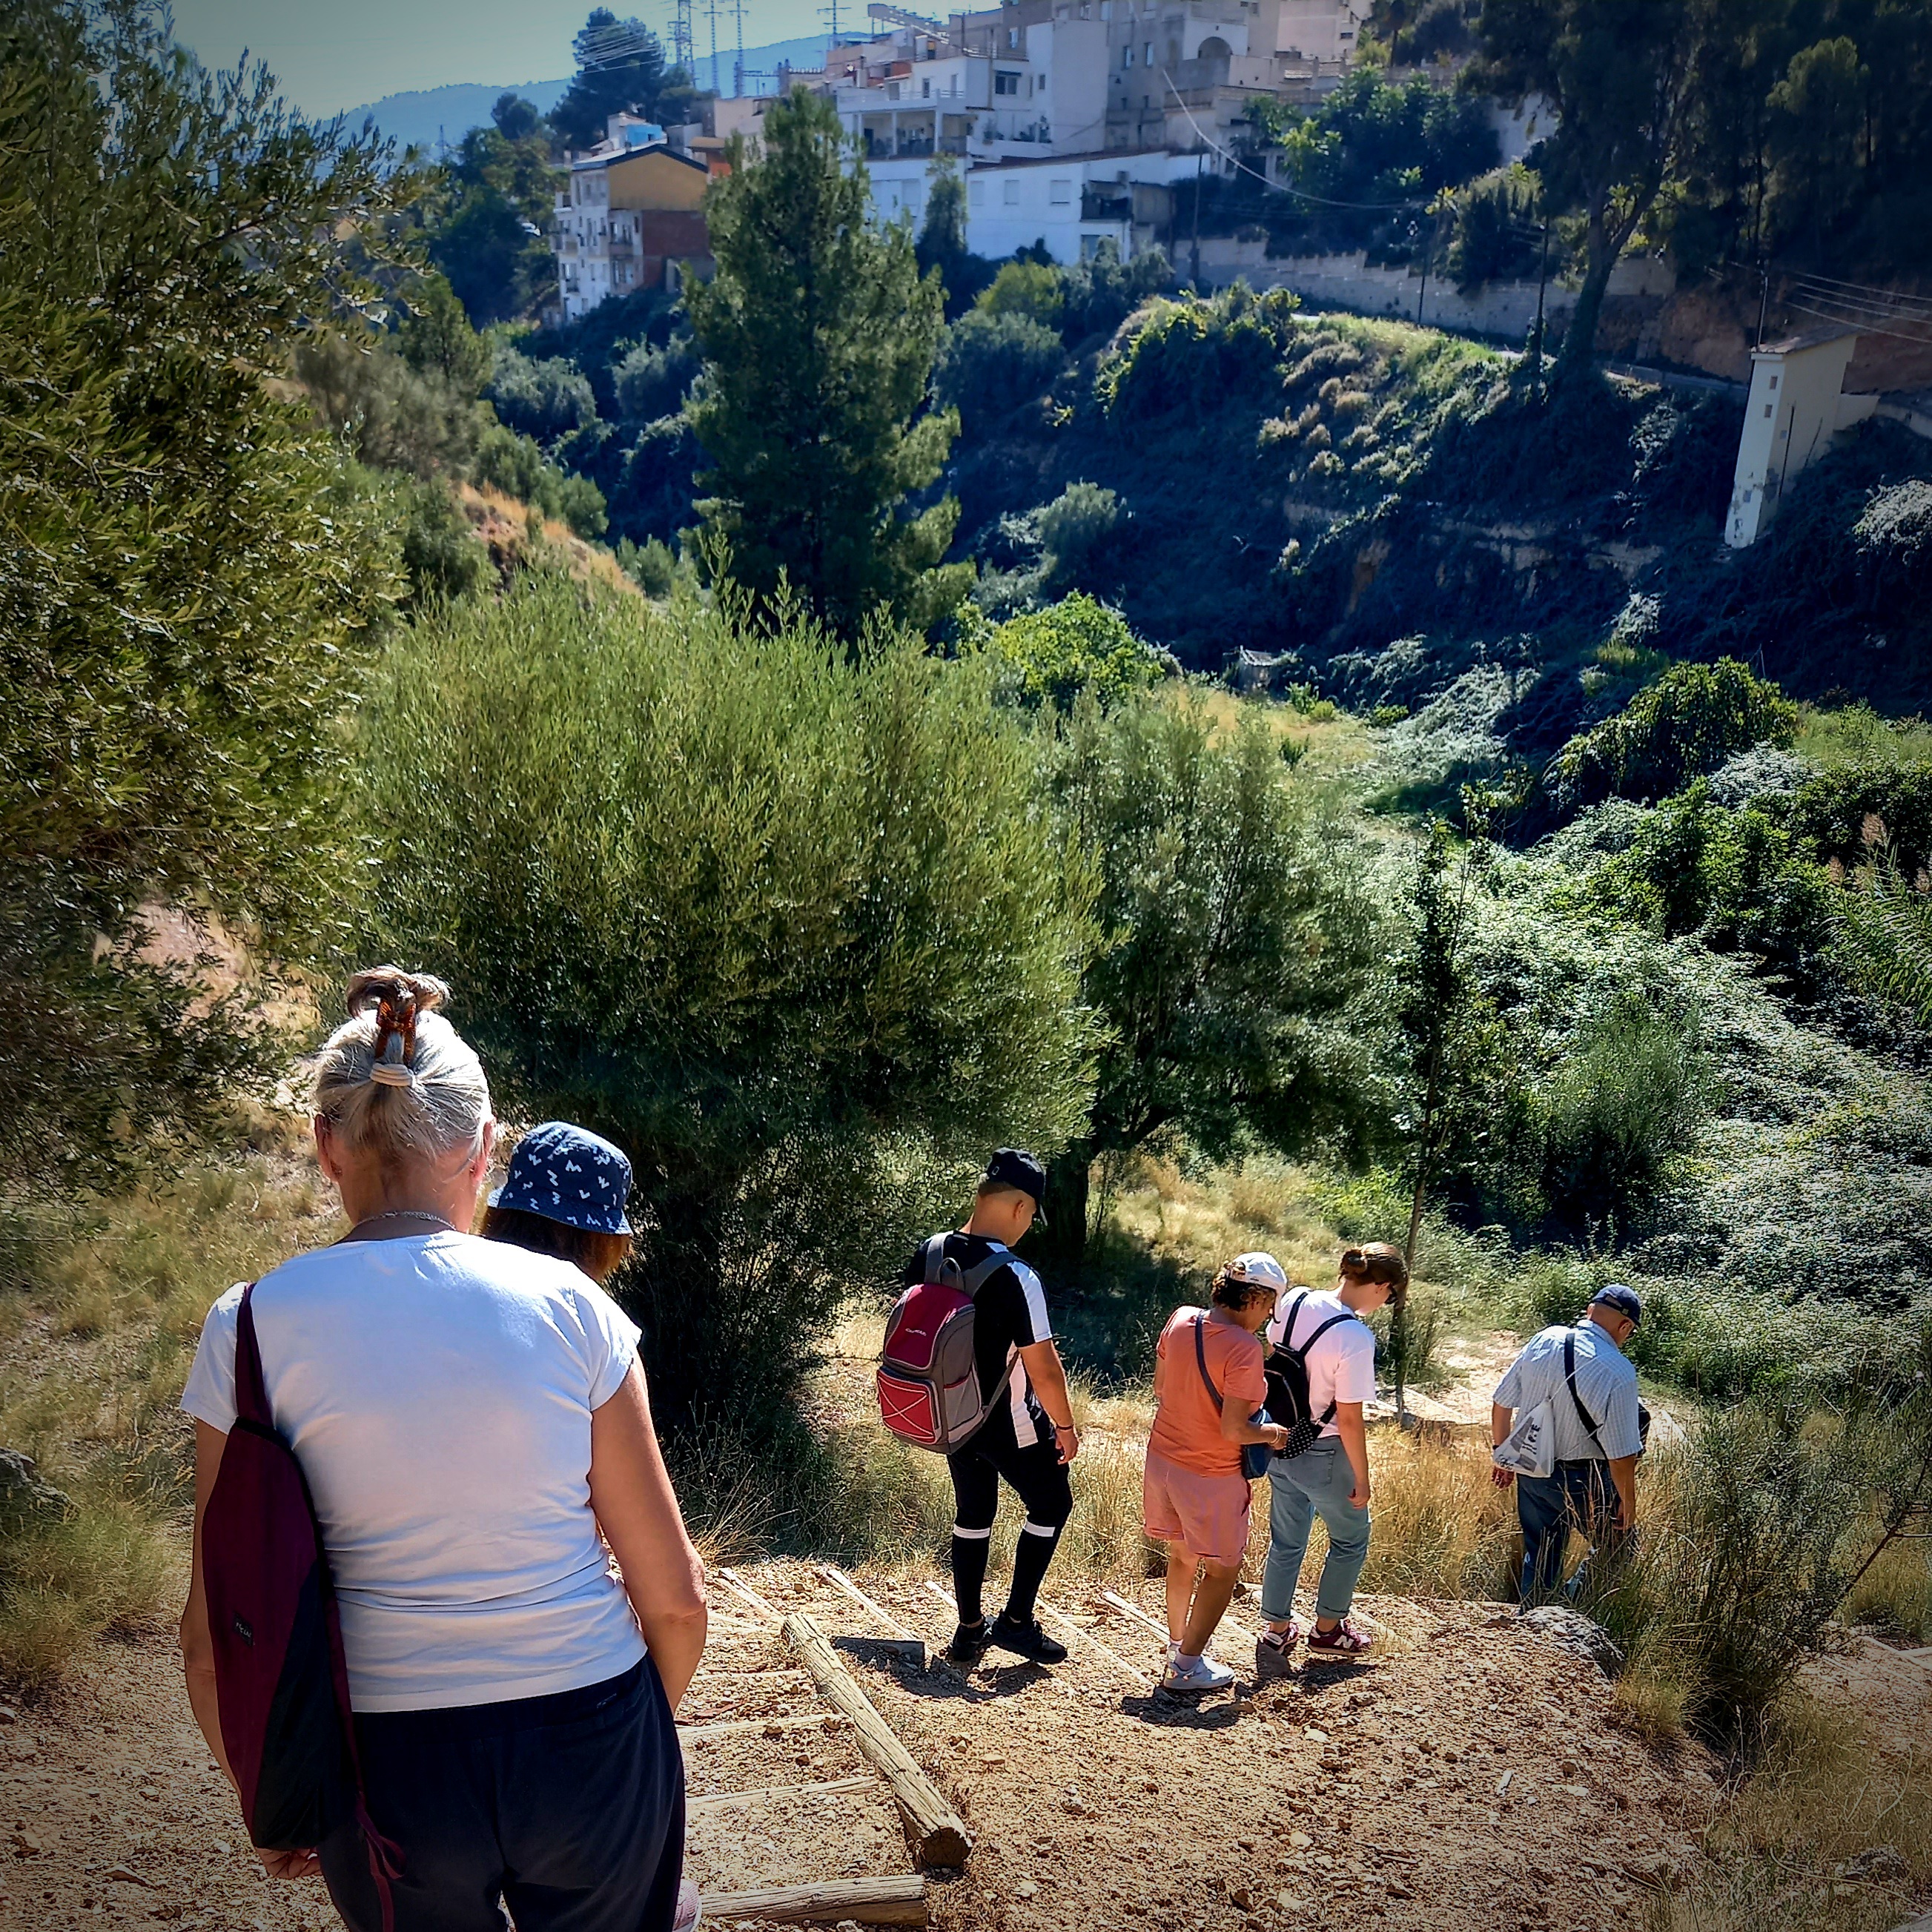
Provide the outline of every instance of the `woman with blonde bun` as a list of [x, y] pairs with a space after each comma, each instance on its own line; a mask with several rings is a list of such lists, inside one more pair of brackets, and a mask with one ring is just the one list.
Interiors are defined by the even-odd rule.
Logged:
[[[680, 1912], [685, 1786], [672, 1714], [702, 1655], [706, 1619], [703, 1575], [658, 1450], [638, 1352], [638, 1330], [587, 1274], [563, 1258], [470, 1234], [496, 1124], [478, 1058], [440, 1014], [448, 988], [432, 978], [386, 967], [356, 976], [346, 991], [347, 1020], [322, 1048], [314, 1073], [313, 1131], [319, 1166], [339, 1192], [349, 1229], [335, 1244], [289, 1259], [245, 1291], [274, 1427], [302, 1465], [333, 1579], [370, 1837], [400, 1856], [392, 1884], [394, 1932], [672, 1932]], [[202, 1563], [202, 1522], [237, 1414], [237, 1348], [244, 1287], [218, 1300], [206, 1323], [182, 1406], [196, 1420], [194, 1566], [181, 1632], [190, 1699], [208, 1748], [226, 1768]], [[377, 1932], [387, 1916], [360, 1827], [352, 1825], [310, 1848], [259, 1853], [272, 1876], [321, 1874], [350, 1932]]]

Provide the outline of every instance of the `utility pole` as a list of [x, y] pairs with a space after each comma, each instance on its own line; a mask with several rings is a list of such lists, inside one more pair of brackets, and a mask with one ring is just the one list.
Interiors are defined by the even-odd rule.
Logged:
[[735, 21], [736, 56], [734, 72], [734, 98], [744, 92], [745, 51], [744, 30], [745, 0], [730, 0]]
[[706, 0], [706, 8], [710, 28], [711, 76], [711, 90], [715, 96], [719, 91], [719, 55], [718, 28], [719, 0]]
[[1768, 313], [1768, 256], [1760, 256], [1760, 305], [1754, 346], [1760, 350], [1762, 349]]
[[682, 68], [688, 77], [694, 82], [694, 43], [692, 12], [693, 0], [674, 0], [671, 33], [673, 65]]
[[1436, 242], [1438, 237], [1447, 203], [1446, 190], [1439, 195], [1431, 212], [1435, 217], [1426, 244], [1420, 289], [1419, 292], [1417, 326], [1422, 326], [1427, 285]]

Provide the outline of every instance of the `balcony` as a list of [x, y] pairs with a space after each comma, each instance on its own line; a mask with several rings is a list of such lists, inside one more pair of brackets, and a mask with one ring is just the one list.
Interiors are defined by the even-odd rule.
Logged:
[[632, 240], [613, 238], [608, 244], [608, 256], [614, 261], [634, 260], [638, 254], [637, 244]]

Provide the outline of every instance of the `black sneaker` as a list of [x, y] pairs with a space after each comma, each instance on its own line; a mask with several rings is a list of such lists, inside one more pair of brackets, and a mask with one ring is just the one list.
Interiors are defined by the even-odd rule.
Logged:
[[986, 1640], [992, 1646], [1042, 1665], [1054, 1665], [1064, 1662], [1069, 1654], [1066, 1647], [1046, 1635], [1036, 1618], [1022, 1622], [1003, 1612], [992, 1625]]
[[946, 1654], [951, 1661], [970, 1666], [980, 1661], [992, 1639], [992, 1631], [984, 1618], [973, 1624], [959, 1624]]

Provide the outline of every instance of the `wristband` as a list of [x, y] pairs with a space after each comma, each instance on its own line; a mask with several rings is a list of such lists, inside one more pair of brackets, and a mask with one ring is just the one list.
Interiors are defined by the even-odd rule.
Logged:
[[1070, 1422], [1064, 1424], [1056, 1424], [1054, 1426], [1055, 1433], [1068, 1432], [1077, 1432], [1075, 1424]]

